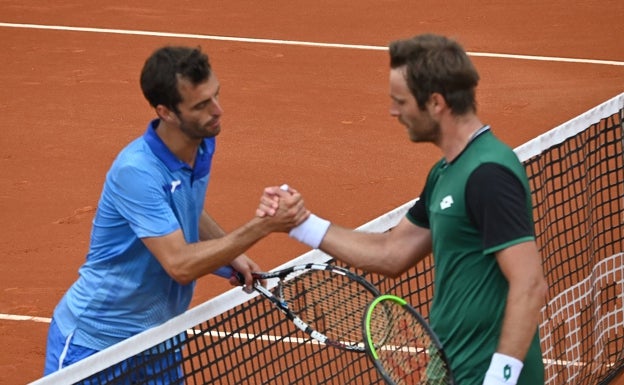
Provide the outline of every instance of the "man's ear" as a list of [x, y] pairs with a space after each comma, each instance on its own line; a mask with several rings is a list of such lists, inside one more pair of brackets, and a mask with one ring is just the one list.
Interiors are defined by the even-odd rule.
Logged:
[[155, 109], [156, 113], [159, 118], [167, 123], [172, 123], [177, 122], [178, 119], [176, 113], [171, 110], [165, 106], [158, 104]]
[[429, 100], [427, 104], [429, 111], [432, 116], [439, 116], [444, 110], [448, 108], [445, 98], [439, 93], [435, 92], [430, 95]]

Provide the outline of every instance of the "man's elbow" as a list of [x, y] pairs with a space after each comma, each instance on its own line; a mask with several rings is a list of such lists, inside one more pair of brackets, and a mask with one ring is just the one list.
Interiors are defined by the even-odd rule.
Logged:
[[532, 283], [531, 288], [532, 297], [536, 299], [534, 300], [539, 303], [540, 308], [545, 305], [547, 301], [548, 291], [549, 289], [548, 284], [544, 277], [540, 275], [540, 276], [535, 278]]
[[176, 266], [172, 266], [164, 267], [168, 275], [176, 282], [181, 285], [186, 285], [192, 283], [196, 278], [190, 271], [183, 266]]

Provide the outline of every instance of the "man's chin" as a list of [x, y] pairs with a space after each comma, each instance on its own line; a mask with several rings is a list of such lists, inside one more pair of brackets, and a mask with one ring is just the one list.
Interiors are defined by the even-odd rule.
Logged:
[[207, 131], [206, 129], [206, 133], [205, 137], [208, 138], [217, 136], [221, 131], [221, 127], [219, 124], [218, 126], [212, 127], [210, 127]]

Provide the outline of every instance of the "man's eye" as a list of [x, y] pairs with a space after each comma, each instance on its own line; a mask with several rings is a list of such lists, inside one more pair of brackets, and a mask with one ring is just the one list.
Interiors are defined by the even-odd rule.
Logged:
[[195, 109], [198, 110], [204, 109], [208, 104], [209, 102], [207, 101], [205, 102], [203, 102], [195, 106]]

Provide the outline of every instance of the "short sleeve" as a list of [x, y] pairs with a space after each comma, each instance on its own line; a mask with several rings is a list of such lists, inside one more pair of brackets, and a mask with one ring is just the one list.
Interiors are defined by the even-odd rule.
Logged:
[[429, 220], [426, 208], [425, 190], [424, 189], [419, 198], [415, 201], [414, 205], [410, 208], [406, 214], [406, 218], [412, 223], [420, 227], [429, 228]]
[[178, 221], [171, 208], [167, 203], [167, 197], [164, 189], [157, 179], [146, 170], [130, 165], [125, 165], [115, 170], [115, 174], [111, 176], [114, 204], [120, 215], [127, 220], [132, 229], [139, 238], [161, 236], [168, 234], [180, 228]]
[[533, 222], [530, 217], [531, 212], [526, 203], [526, 192], [518, 178], [508, 169], [501, 165], [493, 163], [487, 163], [478, 167], [469, 177], [466, 187], [466, 199], [469, 218], [482, 235], [483, 247], [487, 253], [492, 253], [514, 244], [529, 240], [534, 238]]

